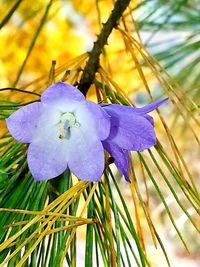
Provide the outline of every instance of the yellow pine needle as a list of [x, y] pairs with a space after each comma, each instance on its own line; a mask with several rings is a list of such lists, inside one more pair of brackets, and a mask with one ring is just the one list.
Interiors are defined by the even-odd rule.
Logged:
[[[64, 193], [55, 200], [44, 209], [44, 212], [47, 212], [52, 209], [60, 203], [61, 203], [59, 207], [57, 207], [55, 211], [56, 213], [60, 210], [60, 206], [63, 207], [63, 202], [65, 206], [65, 203], [71, 198], [72, 198], [72, 202], [74, 200], [73, 195], [77, 193], [78, 190], [83, 191], [89, 184], [90, 183], [83, 182], [79, 182]], [[26, 225], [14, 235], [0, 245], [0, 251], [4, 250], [6, 248], [16, 239], [22, 234], [30, 227], [39, 221], [44, 215], [38, 215], [34, 218]], [[52, 219], [53, 215], [48, 218], [47, 217], [45, 224], [43, 224], [30, 236], [10, 255], [4, 261], [0, 266], [1, 267], [3, 267], [5, 263], [9, 261], [17, 252], [21, 250], [21, 248], [31, 240], [35, 235], [39, 231]], [[56, 220], [55, 218], [52, 222], [52, 225]], [[64, 207], [63, 211], [64, 209], [65, 211], [66, 207]]]
[[175, 142], [173, 136], [172, 136], [168, 127], [164, 119], [158, 109], [157, 112], [162, 123], [167, 135], [169, 141], [174, 155], [175, 156], [175, 160], [176, 160], [179, 171], [183, 177], [184, 177], [184, 176], [181, 166], [179, 158], [177, 154], [177, 151], [175, 145], [174, 146]]
[[[39, 214], [47, 216], [53, 215], [55, 217], [60, 217], [56, 220], [59, 221], [65, 222], [68, 221], [79, 221], [85, 223], [90, 223], [90, 219], [77, 217], [75, 216], [68, 215], [59, 213], [49, 212], [45, 213], [42, 211], [36, 211], [22, 210], [14, 209], [0, 208], [0, 212], [13, 212], [25, 214], [37, 215]], [[23, 221], [10, 224], [3, 226], [6, 228], [8, 228], [21, 225], [27, 224], [29, 221], [28, 219], [27, 221]], [[47, 218], [43, 219], [40, 219], [40, 220], [36, 222], [43, 222], [47, 220]], [[64, 218], [61, 218], [62, 217]]]
[[[170, 130], [167, 125], [164, 119], [159, 110], [157, 110], [157, 112], [161, 121], [163, 125], [169, 140], [171, 147], [177, 163], [178, 169], [181, 175], [182, 179], [182, 180], [186, 182], [185, 176], [184, 173], [185, 173], [182, 169], [181, 164], [181, 162], [188, 176], [195, 191], [197, 191], [193, 178], [188, 168], [186, 163], [185, 163], [184, 159], [177, 146], [175, 141], [174, 140], [173, 136], [171, 135]], [[165, 150], [165, 154], [167, 155], [167, 153]]]
[[99, 74], [100, 76], [103, 89], [101, 89], [102, 95], [103, 95], [103, 99], [107, 102], [108, 97], [107, 97], [106, 93], [106, 89], [104, 88], [108, 87], [112, 96], [112, 100], [113, 98], [116, 102], [117, 100], [115, 94], [112, 89], [110, 85], [110, 83], [103, 73], [102, 74], [102, 70], [101, 72], [102, 68], [99, 69]]
[[11, 212], [24, 214], [37, 215], [41, 215], [48, 216], [52, 215], [56, 217], [56, 216], [60, 217], [64, 217], [66, 221], [67, 220], [71, 221], [78, 220], [87, 220], [86, 218], [82, 218], [70, 215], [66, 215], [66, 214], [50, 212], [38, 211], [25, 210], [17, 209], [1, 208], [0, 207], [0, 212]]
[[146, 195], [146, 199], [145, 204], [146, 202], [146, 206], [149, 210], [149, 201], [150, 199], [149, 192], [147, 184], [147, 179], [145, 173], [144, 168], [141, 161], [139, 161], [141, 173], [142, 178], [144, 183]]
[[[187, 173], [195, 190], [197, 190], [194, 183], [192, 176], [189, 171], [183, 158], [181, 155], [181, 154], [177, 148], [177, 147], [173, 138], [172, 135], [171, 135], [166, 123], [165, 123], [164, 119], [160, 113], [158, 109], [157, 111], [159, 116], [165, 129], [167, 134], [173, 151], [178, 165], [179, 167], [180, 173], [184, 176], [179, 159], [180, 158]], [[135, 62], [135, 64], [141, 79], [142, 80], [149, 95], [152, 100], [153, 100], [150, 89], [149, 87], [146, 79], [141, 66], [138, 60], [134, 51], [134, 49], [132, 49], [130, 41], [130, 37], [129, 39], [124, 38], [125, 45], [128, 49], [128, 50], [131, 54], [133, 59]], [[195, 139], [198, 140], [198, 139], [195, 133], [194, 133]], [[193, 132], [194, 132], [193, 129], [191, 128]], [[178, 157], [177, 155], [178, 153]]]
[[[75, 217], [71, 218], [67, 218], [66, 216], [66, 219], [62, 218], [58, 218], [57, 221], [58, 222], [64, 222], [71, 221], [69, 222], [78, 221], [88, 224], [86, 223], [90, 223], [90, 219], [86, 218], [81, 218], [73, 216]], [[27, 224], [30, 221], [28, 220], [24, 221], [22, 221], [14, 223], [7, 225], [3, 226], [6, 228], [8, 228]], [[39, 222], [43, 222], [47, 220], [45, 219], [41, 219], [37, 222], [41, 223]]]
[[[144, 212], [144, 214], [148, 224], [152, 238], [155, 248], [157, 248], [157, 244], [156, 240], [157, 239], [158, 241], [168, 264], [169, 267], [170, 265], [169, 259], [168, 257], [164, 246], [161, 239], [158, 234], [151, 219], [150, 214], [148, 210], [148, 209], [144, 203], [144, 202], [141, 195], [137, 181], [133, 167], [133, 164], [131, 160], [131, 173], [132, 175], [130, 176], [132, 187], [130, 184], [131, 188], [131, 192], [133, 189], [133, 191], [135, 190], [141, 206]], [[156, 236], [156, 239], [155, 238]]]
[[131, 44], [128, 40], [130, 39], [123, 38], [125, 43], [125, 45], [127, 48], [127, 50], [131, 55], [135, 63], [136, 68], [140, 77], [140, 78], [142, 81], [148, 93], [150, 94], [150, 89], [147, 81], [144, 74], [141, 66], [138, 59], [137, 58], [134, 48], [133, 50]]
[[[154, 245], [157, 249], [157, 245], [151, 221], [149, 219], [149, 213], [147, 213], [146, 208], [146, 206], [144, 206], [144, 202], [141, 195], [138, 185], [134, 170], [133, 166], [133, 162], [131, 160], [130, 173], [130, 181], [131, 179], [130, 187], [132, 195], [135, 199], [135, 191], [136, 193], [138, 198], [141, 206], [143, 208], [144, 214], [146, 218], [149, 227], [150, 233], [151, 231], [152, 240], [154, 244]], [[135, 205], [136, 207], [136, 204]]]
[[138, 210], [138, 205], [135, 192], [133, 180], [135, 179], [133, 177], [135, 176], [133, 168], [132, 169], [132, 170], [130, 174], [130, 179], [131, 181], [130, 186], [132, 198], [134, 206], [135, 211], [135, 215], [137, 231], [138, 237], [142, 248], [145, 253], [146, 251], [146, 249], [144, 240], [142, 230], [140, 219], [139, 213]]
[[[76, 231], [77, 226], [76, 228], [73, 228], [73, 229], [68, 240], [64, 249], [63, 252], [60, 263], [60, 267], [64, 266], [63, 265], [64, 259], [66, 255], [70, 245], [73, 239], [76, 232]], [[80, 213], [79, 217], [82, 217], [84, 213], [85, 212], [88, 205], [95, 191], [97, 186], [97, 182], [96, 181], [93, 185], [92, 189], [91, 189], [86, 201], [82, 210]]]
[[106, 219], [106, 223], [108, 227], [109, 240], [110, 246], [110, 250], [111, 266], [116, 267], [116, 253], [114, 245], [114, 240], [113, 233], [112, 228], [113, 230], [112, 221], [111, 212], [110, 203], [109, 190], [107, 182], [106, 182], [104, 178], [105, 194], [105, 203]]
[[103, 99], [101, 95], [97, 85], [95, 83], [95, 91], [97, 102], [98, 103], [102, 103], [103, 101]]
[[[184, 100], [184, 98], [188, 100], [197, 111], [199, 109], [198, 108], [194, 101], [190, 98], [190, 97], [181, 87], [168, 73], [164, 67], [153, 57], [147, 51], [144, 46], [131, 36], [123, 30], [119, 28], [118, 28], [121, 33], [122, 31], [123, 36], [126, 36], [132, 43], [145, 60], [154, 74], [168, 94], [171, 92], [175, 95], [179, 102], [185, 110], [187, 110], [191, 116], [198, 126], [200, 126], [200, 125], [199, 121], [195, 118], [194, 113], [194, 112], [189, 109], [188, 106], [183, 103], [182, 98], [183, 97]], [[160, 73], [156, 68], [157, 65], [161, 70], [173, 84], [176, 89], [175, 91], [172, 86], [167, 83]], [[182, 97], [181, 97], [179, 96], [177, 92], [179, 92], [180, 93]]]
[[80, 222], [64, 226], [55, 228], [46, 232], [46, 235], [48, 235], [59, 232], [61, 231], [70, 229], [75, 227], [77, 228], [78, 226], [82, 226], [82, 225], [94, 223], [94, 220], [92, 219], [88, 219], [88, 221], [86, 222]]
[[110, 83], [115, 89], [117, 93], [125, 98], [130, 105], [133, 105], [132, 101], [130, 100], [132, 99], [129, 99], [125, 92], [119, 87], [117, 83], [112, 80], [112, 79], [103, 67], [100, 67], [102, 68], [98, 68], [100, 69], [98, 70], [100, 74], [101, 74], [103, 78], [106, 83]]
[[182, 176], [180, 175], [179, 171], [172, 160], [171, 159], [170, 155], [169, 157], [168, 155], [164, 148], [161, 145], [159, 141], [156, 142], [160, 145], [159, 146], [166, 158], [169, 162], [175, 171], [177, 175], [182, 182], [183, 186], [185, 187], [187, 191], [197, 204], [198, 205], [200, 205], [200, 201], [199, 196], [198, 194], [194, 194], [193, 190], [192, 192], [191, 190], [186, 179]]
[[[49, 235], [62, 231], [70, 229], [74, 227], [82, 226], [82, 225], [94, 223], [94, 220], [92, 219], [86, 219], [88, 220], [77, 222], [79, 223], [76, 223], [64, 226], [55, 228], [51, 230], [47, 231], [46, 236]], [[14, 242], [10, 244], [9, 247], [11, 247], [15, 245], [16, 245], [17, 242]], [[59, 221], [65, 221], [63, 220], [56, 220]], [[45, 221], [45, 219], [44, 219], [40, 221]], [[26, 223], [30, 221], [25, 221], [25, 222]], [[20, 222], [23, 224], [24, 222]], [[19, 223], [18, 225], [20, 225]]]
[[[83, 53], [85, 54], [81, 54], [81, 55], [70, 60], [69, 60], [60, 66], [56, 68], [55, 69], [55, 74], [54, 72], [55, 77], [69, 69], [74, 69], [80, 67], [81, 64], [87, 59], [88, 55], [88, 53]], [[19, 88], [26, 88], [32, 85], [34, 85], [36, 88], [32, 91], [42, 91], [37, 89], [36, 85], [36, 84], [41, 83], [46, 81], [49, 74], [49, 73], [50, 72], [46, 73], [37, 79], [36, 79], [33, 81], [25, 84], [21, 87]], [[40, 86], [39, 88], [41, 88]]]
[[185, 175], [183, 174], [186, 173], [182, 170], [181, 166], [181, 162], [188, 176], [195, 191], [197, 192], [197, 190], [193, 177], [190, 172], [184, 159], [181, 152], [180, 152], [172, 135], [171, 134], [169, 129], [163, 117], [159, 111], [159, 110], [157, 111], [164, 127], [169, 139], [171, 147], [175, 156], [176, 160], [177, 163], [179, 168], [178, 168], [180, 173], [183, 178], [183, 179], [186, 183]]
[[73, 71], [71, 76], [69, 78], [71, 79], [68, 79], [68, 81], [70, 84], [74, 84], [78, 81], [80, 77], [81, 71], [80, 67], [77, 68]]
[[[187, 119], [185, 114], [184, 114], [179, 106], [179, 104], [178, 106], [172, 98], [171, 100], [172, 102], [176, 107], [178, 111], [182, 117], [185, 122]], [[198, 144], [199, 147], [200, 145], [200, 140], [194, 130], [192, 126], [190, 126], [190, 130], [194, 136], [195, 139]]]
[[[36, 241], [32, 246], [24, 255], [16, 266], [17, 267], [21, 267], [24, 263], [41, 241], [47, 234], [47, 233], [52, 226], [56, 221], [56, 218], [50, 218], [54, 216], [50, 216], [47, 221], [42, 225], [31, 235], [33, 237], [36, 233], [37, 235], [38, 230], [41, 229], [48, 223], [47, 228], [41, 233]], [[73, 202], [74, 202], [77, 197], [86, 189], [89, 184], [89, 183], [84, 182], [79, 182], [78, 185], [81, 183], [83, 183], [83, 186], [81, 186], [80, 191], [76, 193], [75, 197], [74, 197], [69, 201], [65, 199], [63, 200], [55, 210], [56, 212], [58, 211], [62, 212]], [[70, 189], [63, 194], [64, 195], [66, 196], [66, 194]], [[25, 242], [27, 243], [27, 239]], [[67, 202], [67, 206], [66, 204]]]
[[54, 60], [53, 59], [49, 73], [48, 86], [49, 86], [55, 83], [55, 71], [56, 61]]
[[81, 55], [68, 61], [60, 66], [61, 67], [56, 68], [55, 73], [56, 76], [63, 72], [64, 72], [69, 69], [75, 70], [75, 69], [79, 68], [82, 63], [88, 58], [88, 53], [85, 53]]

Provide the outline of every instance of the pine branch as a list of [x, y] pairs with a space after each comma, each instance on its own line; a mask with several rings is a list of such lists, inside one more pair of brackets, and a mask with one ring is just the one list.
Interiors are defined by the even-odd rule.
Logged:
[[103, 27], [97, 39], [94, 43], [93, 47], [90, 53], [89, 58], [83, 71], [83, 73], [78, 87], [83, 94], [86, 95], [90, 87], [94, 80], [96, 72], [97, 72], [99, 65], [99, 58], [102, 52], [103, 48], [107, 43], [108, 38], [112, 31], [117, 25], [117, 24], [123, 13], [129, 4], [131, 0], [117, 0], [110, 16], [105, 24], [103, 24]]

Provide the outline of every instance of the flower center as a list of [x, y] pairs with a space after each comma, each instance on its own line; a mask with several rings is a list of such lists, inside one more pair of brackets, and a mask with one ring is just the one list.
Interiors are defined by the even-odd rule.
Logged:
[[69, 139], [71, 135], [71, 128], [78, 128], [80, 127], [80, 123], [78, 122], [77, 121], [75, 116], [74, 113], [70, 112], [66, 112], [61, 115], [59, 125], [59, 138], [62, 139]]

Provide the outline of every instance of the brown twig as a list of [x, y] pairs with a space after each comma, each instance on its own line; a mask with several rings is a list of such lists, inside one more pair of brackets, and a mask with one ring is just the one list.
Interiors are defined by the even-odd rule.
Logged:
[[83, 94], [86, 95], [88, 90], [93, 82], [95, 78], [95, 75], [98, 69], [99, 65], [99, 58], [102, 52], [103, 48], [107, 43], [108, 38], [112, 31], [117, 25], [117, 24], [123, 13], [129, 4], [131, 0], [117, 0], [115, 3], [114, 7], [110, 16], [105, 24], [103, 24], [103, 27], [97, 39], [94, 43], [93, 47], [90, 53], [89, 54], [89, 58], [83, 71], [83, 73], [78, 87]]

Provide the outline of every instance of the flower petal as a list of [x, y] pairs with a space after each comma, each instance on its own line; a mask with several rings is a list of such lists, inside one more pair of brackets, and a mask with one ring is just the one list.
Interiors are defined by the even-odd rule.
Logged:
[[153, 125], [152, 126], [152, 121], [149, 117], [137, 115], [133, 113], [128, 111], [120, 112], [115, 108], [112, 112], [110, 107], [108, 114], [111, 116], [111, 128], [109, 137], [105, 140], [113, 142], [122, 148], [129, 150], [133, 150], [140, 151], [148, 148], [156, 144], [156, 138]]
[[110, 141], [125, 149], [129, 150], [133, 150], [140, 151], [148, 148], [156, 144], [156, 135], [155, 137], [153, 118], [146, 113], [150, 112], [155, 109], [167, 100], [167, 98], [150, 104], [142, 108], [137, 108], [115, 104], [106, 105], [102, 105], [102, 107], [111, 117], [111, 128], [109, 138], [105, 141]]
[[47, 180], [51, 179], [63, 173], [67, 167], [67, 159], [68, 155], [66, 146], [65, 146], [61, 140], [60, 141], [59, 143], [54, 141], [53, 139], [49, 139], [48, 141], [40, 139], [41, 140], [37, 139], [39, 140], [35, 141], [29, 145], [27, 157], [28, 163], [28, 165], [33, 176], [36, 181]]
[[168, 98], [164, 98], [164, 99], [159, 100], [155, 102], [149, 104], [143, 107], [139, 108], [134, 108], [134, 112], [136, 112], [138, 114], [142, 115], [146, 113], [148, 113], [156, 109], [168, 100]]
[[68, 101], [73, 100], [77, 101], [81, 101], [85, 100], [85, 98], [83, 94], [76, 88], [71, 85], [63, 83], [64, 82], [59, 82], [55, 84], [50, 86], [42, 93], [41, 97], [41, 101], [45, 103], [52, 102], [65, 99]]
[[17, 141], [25, 143], [29, 143], [31, 142], [33, 137], [36, 130], [38, 118], [41, 115], [42, 109], [41, 103], [37, 102], [36, 103], [32, 103], [21, 108], [15, 112], [6, 119], [6, 123], [9, 131], [11, 134]]
[[114, 104], [102, 105], [103, 108], [107, 111], [111, 110], [112, 111], [117, 111], [118, 113], [122, 113], [126, 112], [133, 113], [139, 115], [143, 115], [152, 111], [159, 107], [161, 105], [168, 100], [168, 98], [164, 98], [166, 99], [159, 100], [155, 102], [149, 104], [141, 108], [137, 108], [129, 106], [120, 105], [118, 104]]
[[153, 127], [154, 125], [154, 121], [152, 117], [149, 115], [147, 114], [142, 116], [145, 117], [152, 125]]
[[79, 179], [87, 181], [99, 181], [103, 172], [105, 163], [104, 160], [104, 153], [102, 143], [91, 134], [91, 132], [85, 133], [79, 131], [78, 130], [76, 135], [73, 134], [74, 138], [75, 137], [73, 141], [73, 145], [70, 149], [70, 156], [68, 164], [70, 169]]
[[130, 182], [129, 175], [130, 154], [130, 151], [120, 148], [119, 146], [114, 143], [105, 141], [103, 141], [103, 145], [106, 150], [107, 150], [114, 159], [114, 162], [118, 169], [124, 176], [126, 180], [126, 181]]
[[86, 101], [86, 104], [88, 109], [92, 114], [94, 118], [95, 126], [95, 127], [97, 131], [98, 136], [100, 140], [105, 140], [108, 136], [110, 132], [110, 116], [104, 111], [102, 107], [98, 105], [93, 102], [89, 101]]

